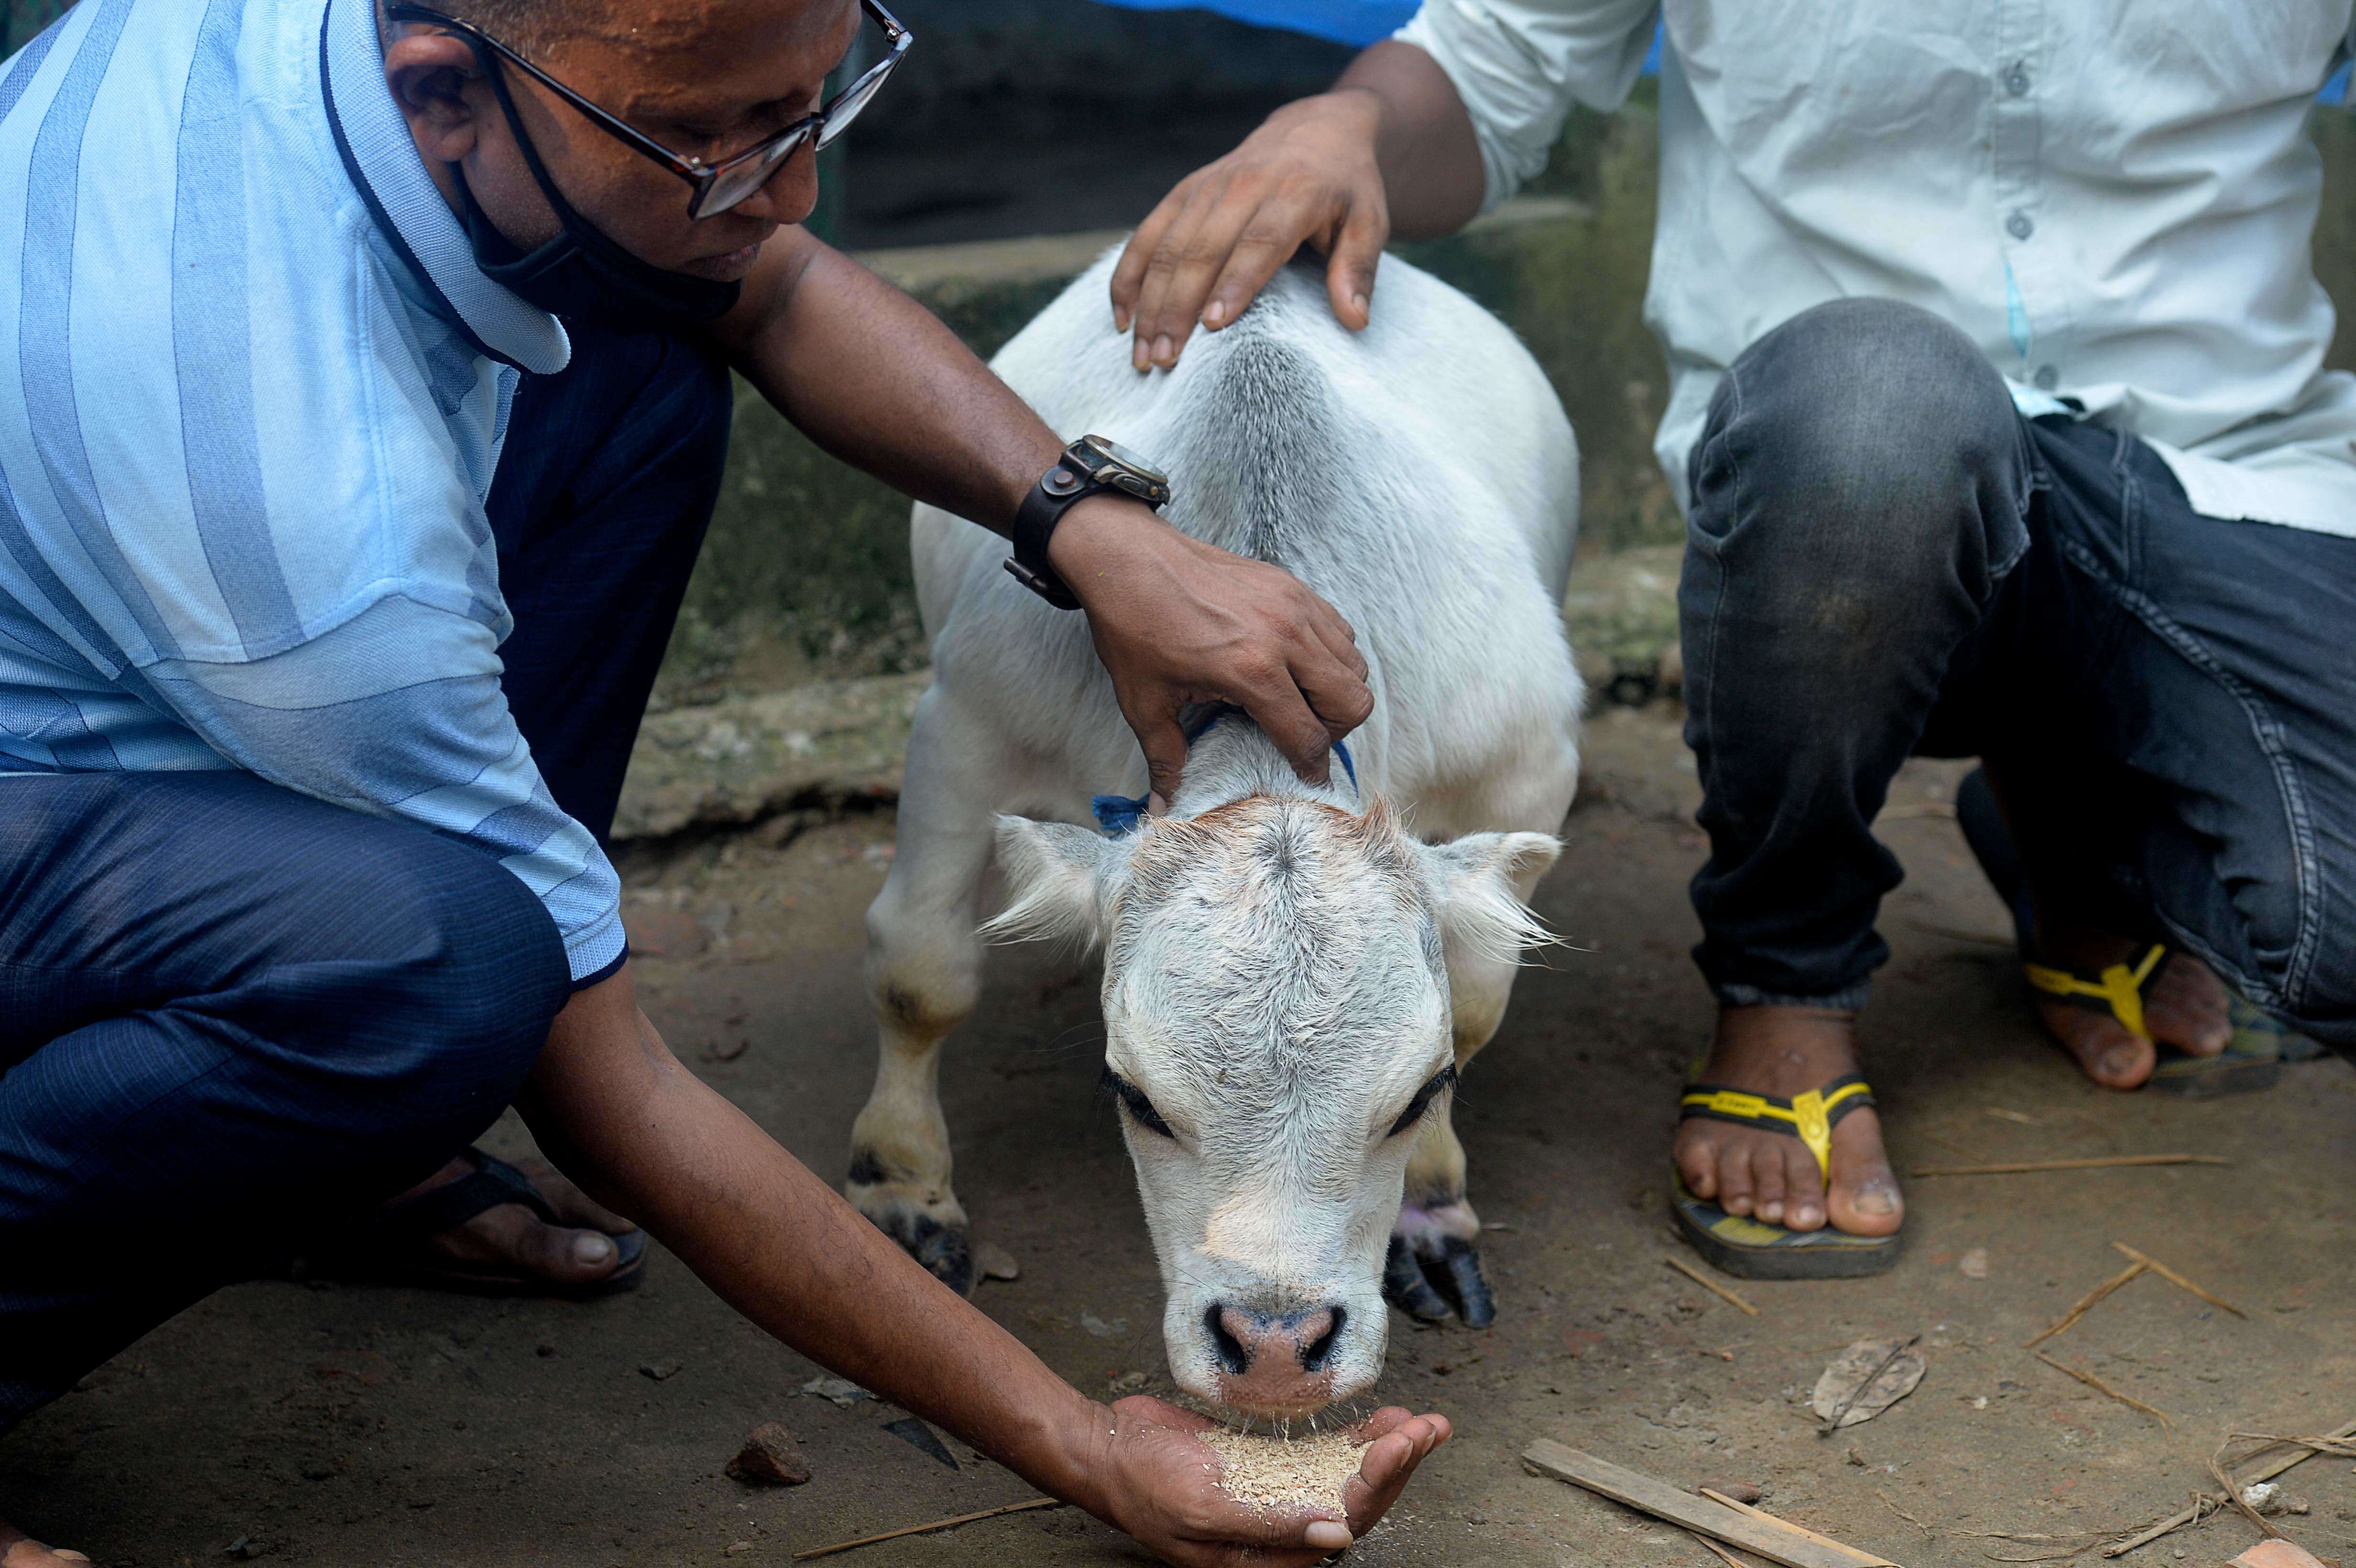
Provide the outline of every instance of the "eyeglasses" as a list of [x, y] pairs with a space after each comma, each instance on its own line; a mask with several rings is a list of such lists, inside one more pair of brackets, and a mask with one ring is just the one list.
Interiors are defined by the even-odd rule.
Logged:
[[875, 0], [862, 0], [862, 9], [885, 32], [887, 54], [813, 113], [797, 121], [745, 150], [714, 163], [674, 153], [570, 88], [504, 44], [465, 21], [424, 5], [393, 4], [384, 11], [391, 20], [424, 23], [444, 27], [466, 40], [480, 59], [487, 50], [496, 59], [483, 61], [497, 85], [496, 60], [506, 60], [551, 91], [604, 131], [688, 182], [692, 189], [687, 211], [691, 220], [728, 211], [754, 195], [807, 142], [823, 149], [841, 134], [869, 103], [913, 44], [913, 34]]

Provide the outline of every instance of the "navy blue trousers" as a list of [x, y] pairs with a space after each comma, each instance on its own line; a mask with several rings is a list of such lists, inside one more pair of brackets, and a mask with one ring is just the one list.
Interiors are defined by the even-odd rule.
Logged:
[[2160, 456], [2132, 436], [2062, 416], [2023, 420], [1998, 376], [1961, 333], [1920, 308], [1855, 299], [1805, 312], [1746, 350], [1721, 385], [1689, 465], [1693, 499], [1680, 598], [1688, 712], [1712, 853], [1691, 890], [1706, 933], [1696, 957], [1723, 1002], [1858, 1006], [1889, 950], [1873, 930], [1877, 908], [1901, 871], [1869, 826], [1907, 755], [1985, 756], [2002, 777], [2013, 837], [2062, 917], [2188, 948], [2254, 1004], [2336, 1045], [2356, 1042], [2356, 538], [2197, 516]]
[[[302, 797], [243, 773], [92, 773], [0, 778], [0, 1433], [150, 1328], [317, 1226], [415, 1184], [486, 1129], [523, 1083], [571, 987], [564, 952], [550, 916], [519, 880], [472, 846]], [[508, 699], [557, 801], [602, 838], [609, 827], [633, 740], [715, 497], [727, 440], [731, 395], [725, 372], [677, 339], [576, 332], [571, 368], [528, 381], [518, 397], [489, 510], [516, 630], [504, 649]]]

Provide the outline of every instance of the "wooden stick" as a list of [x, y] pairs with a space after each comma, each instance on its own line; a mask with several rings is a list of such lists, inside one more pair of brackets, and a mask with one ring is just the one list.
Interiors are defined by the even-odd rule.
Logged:
[[1864, 1568], [1893, 1568], [1885, 1560], [1814, 1531], [1708, 1488], [1699, 1488], [1699, 1495], [1756, 1519], [1793, 1531], [1811, 1541], [1846, 1555]]
[[1913, 1178], [2042, 1172], [2131, 1167], [2171, 1166], [2188, 1164], [2230, 1166], [2231, 1160], [2222, 1157], [2184, 1154], [2158, 1154], [2074, 1158], [1952, 1167], [1917, 1167], [1911, 1173]]
[[792, 1553], [791, 1561], [798, 1562], [823, 1557], [895, 1539], [946, 1530], [984, 1520], [1024, 1511], [1065, 1506], [1059, 1499], [1041, 1498], [893, 1530], [852, 1540]]
[[[2199, 1493], [2191, 1505], [2158, 1521], [2132, 1537], [2102, 1549], [2104, 1558], [2115, 1558], [2136, 1550], [2176, 1530], [2197, 1521], [2207, 1509], [2224, 1506], [2222, 1500]], [[2319, 1449], [2304, 1447], [2262, 1465], [2241, 1480], [2238, 1486], [2244, 1488], [2280, 1475], [2312, 1456]], [[2322, 1435], [2325, 1442], [2339, 1443], [2356, 1437], [2356, 1420]], [[2304, 1440], [2286, 1440], [2297, 1444]]]
[[2059, 1320], [2024, 1344], [2022, 1348], [2029, 1349], [2068, 1328], [2107, 1296], [2147, 1271], [2148, 1264], [2137, 1262], [2089, 1292]]
[[2158, 1419], [2165, 1429], [2173, 1429], [2174, 1422], [2162, 1412], [2112, 1387], [2092, 1373], [2067, 1366], [2040, 1351], [2032, 1351], [2036, 1359], [2113, 1399]]
[[1680, 1273], [1751, 1317], [1759, 1317], [1759, 1309], [1733, 1291], [1718, 1284], [1695, 1268], [1674, 1256], [1665, 1256], [1662, 1261], [1668, 1266]]
[[1533, 1442], [1521, 1456], [1532, 1468], [1699, 1534], [1705, 1534], [1786, 1568], [1868, 1568], [1881, 1562], [1844, 1546], [1832, 1546], [1784, 1521], [1697, 1496], [1654, 1477], [1622, 1467], [1543, 1437]]
[[2262, 1538], [2281, 1538], [2283, 1532], [2260, 1515], [2243, 1494], [2243, 1488], [2237, 1486], [2223, 1467], [2222, 1461], [2225, 1447], [2231, 1445], [2231, 1437], [2211, 1455], [2209, 1463], [2210, 1472], [2222, 1488], [2227, 1502], [2249, 1520], [2261, 1532]]
[[2154, 1273], [2211, 1304], [2244, 1319], [2249, 1316], [2246, 1312], [2200, 1286], [2180, 1274], [2134, 1248], [2115, 1241], [2112, 1244], [2122, 1254], [2143, 1264]]
[[1754, 1568], [1748, 1560], [1738, 1555], [1707, 1535], [1689, 1531], [1699, 1543], [1733, 1568]]

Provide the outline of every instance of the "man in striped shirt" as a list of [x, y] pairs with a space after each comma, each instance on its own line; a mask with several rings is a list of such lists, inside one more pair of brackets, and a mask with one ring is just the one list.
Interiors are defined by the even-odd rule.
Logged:
[[[1385, 1412], [1346, 1518], [1251, 1514], [1216, 1493], [1183, 1414], [1148, 1400], [1098, 1408], [926, 1273], [672, 1057], [635, 1003], [605, 833], [634, 731], [719, 482], [732, 364], [820, 444], [920, 496], [1004, 531], [1062, 443], [932, 317], [798, 227], [816, 197], [811, 144], [859, 109], [880, 76], [821, 109], [818, 87], [869, 23], [896, 60], [906, 36], [874, 0], [445, 0], [442, 8], [359, 0], [83, 0], [0, 70], [0, 1430], [290, 1236], [422, 1182], [516, 1099], [544, 1146], [775, 1334], [1180, 1560], [1315, 1561], [1377, 1517], [1446, 1424]], [[1186, 539], [1138, 503], [1105, 494], [1068, 507], [1045, 558], [1076, 593], [1163, 795], [1183, 760], [1180, 702], [1214, 694], [1242, 703], [1310, 773], [1371, 704], [1349, 627], [1289, 575]], [[419, 1201], [444, 1220], [502, 1192], [498, 1172], [457, 1167]], [[588, 1231], [574, 1277], [608, 1278], [627, 1260]], [[4, 1568], [66, 1560], [0, 1524]]]

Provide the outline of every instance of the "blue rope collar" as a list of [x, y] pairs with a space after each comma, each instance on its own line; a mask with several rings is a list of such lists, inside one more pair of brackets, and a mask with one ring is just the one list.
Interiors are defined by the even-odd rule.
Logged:
[[[1105, 833], [1119, 837], [1135, 830], [1147, 812], [1150, 796], [1126, 797], [1107, 794], [1093, 795], [1090, 808]], [[1226, 716], [1243, 715], [1245, 710], [1232, 704], [1215, 704], [1208, 707], [1185, 727], [1185, 737], [1190, 748]], [[1359, 788], [1352, 757], [1345, 742], [1336, 741], [1333, 747], [1355, 794]]]

